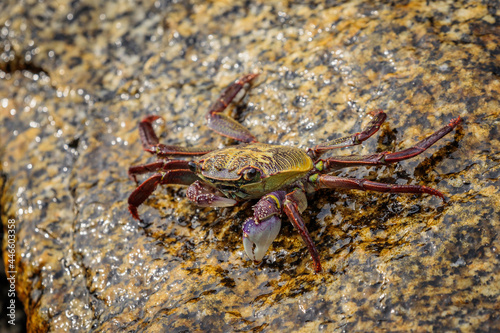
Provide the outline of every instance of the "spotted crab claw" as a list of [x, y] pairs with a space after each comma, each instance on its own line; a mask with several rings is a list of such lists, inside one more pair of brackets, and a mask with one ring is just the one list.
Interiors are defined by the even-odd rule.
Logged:
[[273, 215], [268, 218], [257, 223], [254, 218], [248, 218], [243, 225], [243, 244], [245, 252], [250, 259], [257, 263], [261, 261], [270, 246], [279, 233], [281, 226], [281, 220], [277, 215]]
[[195, 203], [199, 206], [204, 207], [227, 207], [234, 206], [238, 201], [228, 198], [224, 197], [221, 193], [214, 188], [210, 187], [199, 181], [196, 181], [188, 187], [186, 195], [187, 195], [188, 199]]

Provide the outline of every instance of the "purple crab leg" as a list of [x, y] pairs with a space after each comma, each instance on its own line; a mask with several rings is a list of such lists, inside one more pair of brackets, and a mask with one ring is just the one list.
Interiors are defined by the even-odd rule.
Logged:
[[188, 170], [170, 170], [163, 174], [159, 173], [155, 174], [142, 183], [141, 185], [134, 190], [128, 198], [129, 210], [132, 216], [137, 220], [141, 220], [138, 213], [137, 209], [154, 191], [159, 184], [170, 184], [189, 185], [198, 180], [199, 179], [196, 174]]
[[353, 189], [368, 191], [399, 193], [405, 193], [428, 194], [437, 196], [444, 200], [445, 198], [442, 193], [435, 189], [424, 186], [416, 185], [408, 185], [388, 184], [377, 182], [375, 182], [364, 179], [345, 178], [328, 175], [319, 175], [315, 182], [316, 189], [323, 188], [330, 188]]
[[300, 214], [306, 207], [307, 203], [306, 198], [304, 192], [300, 189], [296, 189], [296, 190], [286, 195], [284, 206], [284, 210], [289, 219], [294, 226], [299, 232], [303, 240], [306, 244], [313, 260], [314, 267], [314, 271], [318, 273], [322, 271], [322, 268], [319, 254]]
[[308, 151], [312, 152], [313, 156], [319, 156], [328, 150], [346, 147], [351, 146], [358, 145], [369, 138], [378, 131], [380, 127], [385, 120], [386, 119], [386, 115], [381, 109], [370, 112], [373, 118], [370, 122], [361, 132], [351, 135], [340, 138], [321, 144], [315, 146], [315, 147], [308, 149]]
[[149, 115], [144, 117], [142, 121], [140, 122], [138, 127], [139, 129], [139, 134], [143, 148], [143, 149], [147, 151], [158, 144], [159, 140], [151, 124], [158, 119], [163, 119], [162, 117], [155, 115]]
[[190, 170], [189, 162], [182, 160], [172, 160], [166, 161], [160, 160], [155, 162], [147, 164], [139, 165], [130, 167], [128, 171], [129, 178], [137, 183], [136, 175], [144, 174], [146, 173], [163, 171], [178, 170]]
[[229, 85], [222, 93], [218, 99], [210, 108], [206, 115], [207, 126], [216, 132], [222, 135], [244, 143], [258, 142], [256, 139], [249, 130], [233, 119], [222, 113], [244, 86], [246, 83], [250, 83], [259, 74], [247, 74]]
[[139, 124], [139, 133], [142, 144], [144, 150], [156, 155], [159, 157], [182, 156], [190, 156], [203, 155], [217, 148], [203, 147], [185, 147], [161, 144], [152, 126], [153, 122], [158, 119], [163, 119], [162, 117], [155, 115], [148, 115]]
[[443, 127], [419, 142], [412, 147], [396, 152], [383, 152], [369, 155], [365, 155], [355, 156], [357, 155], [334, 157], [328, 158], [324, 160], [318, 160], [315, 164], [318, 170], [327, 172], [333, 169], [351, 166], [370, 165], [383, 165], [397, 162], [411, 158], [420, 154], [444, 136], [450, 132], [461, 122], [461, 118], [459, 116], [458, 118], [451, 120], [449, 124]]

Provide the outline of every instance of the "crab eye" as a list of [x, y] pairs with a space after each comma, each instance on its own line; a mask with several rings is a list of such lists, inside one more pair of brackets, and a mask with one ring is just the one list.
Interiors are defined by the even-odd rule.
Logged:
[[197, 164], [195, 162], [191, 161], [188, 164], [190, 171], [195, 172], [197, 171]]
[[249, 168], [243, 171], [243, 179], [247, 181], [253, 180], [254, 179], [258, 176], [260, 176], [260, 172], [256, 169], [252, 167]]

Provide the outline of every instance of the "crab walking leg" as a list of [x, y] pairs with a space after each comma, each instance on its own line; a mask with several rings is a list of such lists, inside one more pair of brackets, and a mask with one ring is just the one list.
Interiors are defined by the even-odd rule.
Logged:
[[210, 108], [206, 115], [207, 126], [216, 132], [224, 136], [246, 143], [257, 142], [256, 138], [251, 133], [249, 130], [233, 119], [222, 113], [228, 105], [236, 96], [246, 83], [250, 83], [259, 74], [248, 74], [237, 80], [227, 87], [222, 93], [218, 99]]
[[148, 150], [159, 144], [159, 140], [152, 127], [152, 123], [158, 119], [163, 119], [162, 117], [155, 115], [151, 115], [144, 117], [142, 121], [138, 125], [140, 139], [144, 150]]
[[340, 138], [318, 145], [308, 150], [312, 151], [315, 156], [319, 156], [328, 150], [358, 145], [369, 138], [378, 131], [380, 127], [385, 120], [386, 119], [386, 115], [381, 109], [371, 112], [373, 118], [370, 122], [361, 132], [351, 135]]
[[315, 273], [318, 273], [322, 271], [319, 254], [300, 214], [307, 207], [307, 203], [306, 198], [304, 193], [301, 189], [297, 189], [292, 192], [286, 195], [284, 206], [284, 210], [289, 219], [294, 226], [299, 232], [303, 240], [306, 244], [313, 260]]
[[189, 185], [200, 179], [195, 174], [188, 170], [170, 170], [163, 174], [159, 173], [155, 174], [142, 183], [141, 185], [134, 190], [128, 198], [129, 210], [132, 216], [137, 220], [141, 220], [138, 213], [137, 209], [154, 191], [159, 184], [170, 184]]
[[354, 189], [366, 191], [386, 192], [395, 193], [405, 193], [428, 194], [437, 196], [444, 200], [445, 198], [443, 194], [437, 190], [425, 186], [415, 185], [406, 185], [388, 184], [370, 181], [365, 179], [345, 178], [337, 177], [329, 175], [320, 175], [316, 180], [316, 189], [325, 188], [329, 188]]
[[259, 263], [267, 252], [270, 246], [279, 233], [281, 226], [281, 215], [283, 202], [285, 198], [286, 192], [282, 191], [275, 191], [261, 198], [253, 208], [254, 212], [253, 217], [247, 219], [243, 225], [243, 241], [244, 249], [248, 257], [255, 263]]
[[202, 207], [227, 207], [234, 206], [237, 202], [237, 201], [226, 197], [220, 192], [216, 189], [203, 183], [200, 181], [196, 181], [191, 184], [187, 190], [186, 195], [190, 201], [191, 201]]
[[147, 151], [154, 154], [161, 158], [165, 158], [175, 156], [179, 157], [180, 156], [195, 156], [204, 155], [212, 151], [218, 149], [213, 147], [183, 147], [179, 146], [165, 145], [160, 143], [152, 150]]
[[397, 162], [417, 156], [454, 129], [460, 122], [461, 119], [459, 116], [458, 118], [451, 120], [450, 123], [419, 142], [412, 147], [394, 153], [386, 152], [368, 155], [354, 156], [356, 155], [348, 156], [334, 157], [316, 162], [316, 168], [320, 171], [329, 171], [336, 168], [364, 165], [383, 165]]
[[182, 160], [174, 160], [166, 161], [160, 160], [152, 163], [134, 166], [131, 166], [128, 171], [129, 178], [137, 183], [136, 175], [144, 174], [146, 173], [163, 171], [178, 170], [190, 170], [189, 162]]
[[160, 144], [159, 140], [153, 129], [152, 124], [156, 119], [163, 119], [161, 116], [151, 115], [145, 117], [139, 124], [139, 133], [142, 144], [144, 150], [156, 155], [159, 157], [182, 156], [190, 156], [203, 155], [217, 148], [203, 147], [185, 147]]

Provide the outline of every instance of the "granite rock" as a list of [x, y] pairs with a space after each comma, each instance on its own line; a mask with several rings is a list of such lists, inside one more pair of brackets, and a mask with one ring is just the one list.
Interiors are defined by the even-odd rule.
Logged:
[[[492, 331], [500, 328], [500, 240], [500, 144], [499, 140], [500, 10], [495, 1], [402, 1], [247, 2], [159, 1], [29, 1], [5, 1], [0, 12], [0, 127], [1, 215], [5, 230], [10, 219], [16, 220], [16, 287], [28, 317], [28, 331], [143, 331], [151, 332], [246, 331]], [[229, 111], [263, 142], [305, 148], [361, 129], [370, 110], [383, 108], [389, 116], [379, 133], [359, 147], [335, 153], [342, 154], [395, 151], [408, 147], [460, 115], [464, 123], [422, 155], [392, 166], [342, 169], [340, 175], [392, 183], [426, 185], [442, 191], [450, 199], [446, 202], [430, 196], [383, 194], [370, 192], [322, 190], [311, 195], [303, 217], [322, 257], [324, 273], [314, 275], [308, 251], [291, 225], [286, 222], [263, 263], [256, 267], [244, 255], [241, 239], [241, 223], [250, 215], [252, 202], [226, 209], [198, 208], [185, 199], [185, 187], [161, 187], [140, 209], [146, 227], [131, 218], [127, 210], [127, 198], [137, 185], [127, 177], [127, 167], [155, 159], [142, 151], [136, 124], [147, 114], [160, 114], [166, 121], [154, 123], [163, 143], [190, 146], [235, 144], [213, 133], [204, 124], [204, 113], [225, 86], [250, 71], [262, 73], [256, 83]]]

